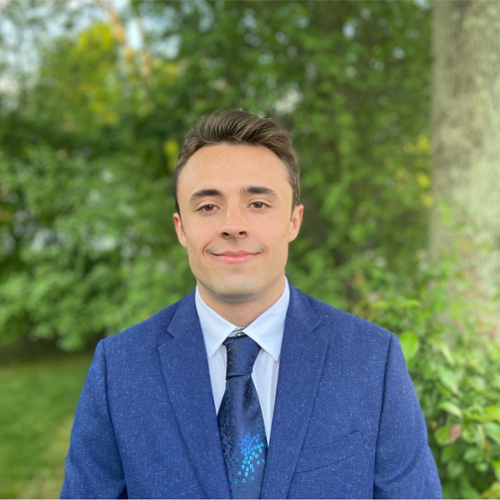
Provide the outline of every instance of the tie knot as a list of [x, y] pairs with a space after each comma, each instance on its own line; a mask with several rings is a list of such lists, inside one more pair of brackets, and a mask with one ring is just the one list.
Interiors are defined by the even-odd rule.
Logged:
[[260, 346], [252, 339], [246, 335], [235, 337], [229, 337], [223, 342], [227, 349], [227, 365], [226, 380], [233, 377], [251, 375], [254, 364], [260, 350]]

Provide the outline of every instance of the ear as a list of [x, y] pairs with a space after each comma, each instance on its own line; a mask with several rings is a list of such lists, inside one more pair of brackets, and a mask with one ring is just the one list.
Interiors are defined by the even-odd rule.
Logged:
[[173, 214], [173, 217], [175, 228], [177, 235], [179, 241], [182, 246], [187, 247], [186, 237], [184, 231], [182, 224], [181, 218], [179, 212], [178, 214], [177, 212]]
[[295, 240], [299, 233], [300, 228], [302, 221], [304, 209], [304, 205], [297, 205], [294, 209], [292, 213], [292, 217], [290, 223], [289, 242]]

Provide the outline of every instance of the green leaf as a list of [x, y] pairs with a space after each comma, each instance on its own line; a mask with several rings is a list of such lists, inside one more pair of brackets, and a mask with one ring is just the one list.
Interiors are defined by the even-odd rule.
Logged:
[[447, 362], [451, 365], [455, 365], [455, 360], [451, 351], [449, 347], [443, 340], [439, 339], [434, 339], [433, 341], [445, 358]]
[[407, 364], [416, 355], [420, 348], [420, 344], [419, 340], [414, 333], [410, 332], [404, 332], [399, 338], [404, 354]]
[[481, 495], [477, 489], [472, 486], [469, 479], [466, 474], [459, 477], [459, 480], [461, 492], [461, 496], [464, 498], [481, 498]]
[[[490, 499], [496, 499], [500, 498], [500, 481], [495, 481], [491, 486], [491, 487], [486, 490], [482, 495], [483, 498]], [[473, 497], [468, 497], [471, 498], [478, 498], [479, 496], [477, 495]]]
[[464, 465], [460, 462], [450, 462], [447, 467], [447, 469], [449, 477], [453, 479], [456, 478], [462, 474], [464, 470]]
[[498, 406], [488, 406], [484, 408], [484, 410], [483, 414], [482, 414], [475, 416], [475, 420], [479, 421], [480, 422], [488, 422], [492, 421], [499, 422], [500, 424], [500, 407]]
[[473, 463], [478, 462], [484, 459], [484, 454], [481, 449], [475, 448], [470, 448], [468, 449], [467, 449], [464, 455], [464, 460], [467, 462]]
[[492, 463], [493, 468], [496, 476], [498, 481], [500, 481], [500, 459], [498, 460], [493, 460]]
[[475, 439], [475, 432], [473, 428], [469, 427], [467, 427], [464, 431], [462, 435], [462, 437], [466, 442], [471, 444], [474, 443]]
[[440, 428], [435, 432], [435, 436], [437, 441], [440, 445], [444, 445], [450, 443], [449, 430], [450, 432], [451, 425], [447, 425], [445, 426]]
[[458, 380], [455, 374], [450, 370], [440, 365], [437, 370], [438, 377], [441, 383], [455, 394], [458, 394], [459, 390], [458, 389]]
[[448, 413], [452, 415], [456, 416], [460, 418], [464, 415], [463, 414], [461, 410], [458, 406], [453, 403], [449, 401], [444, 401], [439, 404], [439, 408], [444, 410]]
[[454, 444], [450, 446], [446, 446], [442, 451], [441, 456], [441, 461], [444, 463], [448, 462], [460, 456], [461, 456], [463, 447], [457, 444]]
[[480, 449], [485, 449], [486, 438], [485, 431], [482, 425], [478, 424], [476, 427], [475, 437], [475, 441], [477, 445]]
[[494, 422], [487, 422], [483, 424], [483, 427], [485, 431], [487, 436], [489, 437], [498, 444], [500, 444], [500, 424], [498, 424]]

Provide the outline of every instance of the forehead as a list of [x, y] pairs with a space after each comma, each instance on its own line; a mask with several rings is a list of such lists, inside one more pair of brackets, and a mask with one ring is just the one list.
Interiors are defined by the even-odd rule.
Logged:
[[187, 191], [187, 196], [191, 190], [216, 188], [221, 190], [234, 188], [239, 189], [248, 185], [261, 185], [286, 193], [291, 190], [287, 168], [283, 162], [270, 150], [262, 146], [244, 145], [219, 144], [203, 147], [191, 156], [179, 174], [178, 183], [178, 190], [180, 195]]

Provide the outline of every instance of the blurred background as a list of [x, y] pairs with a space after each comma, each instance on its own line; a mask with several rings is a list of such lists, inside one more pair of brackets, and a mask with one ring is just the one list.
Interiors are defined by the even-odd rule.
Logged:
[[294, 285], [324, 301], [379, 323], [399, 336], [428, 425], [430, 444], [437, 462], [446, 498], [500, 498], [500, 312], [498, 286], [500, 257], [500, 1], [268, 1], [0, 0], [0, 498], [47, 498], [59, 496], [75, 407], [96, 342], [152, 315], [192, 290], [195, 283], [173, 229], [172, 174], [183, 137], [197, 117], [219, 108], [239, 108], [274, 119], [292, 132], [302, 169], [302, 200], [307, 210], [299, 239], [293, 243], [287, 273]]

